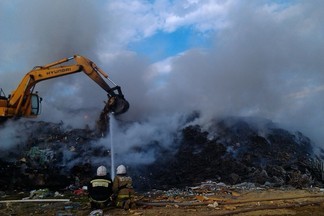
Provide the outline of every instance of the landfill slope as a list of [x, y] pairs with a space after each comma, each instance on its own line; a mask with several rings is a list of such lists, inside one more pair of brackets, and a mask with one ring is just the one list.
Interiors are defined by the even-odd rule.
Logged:
[[[301, 188], [317, 186], [322, 188], [324, 172], [323, 167], [324, 150], [314, 152], [314, 145], [308, 137], [297, 131], [293, 132], [281, 128], [267, 120], [240, 118], [231, 117], [213, 121], [207, 129], [199, 125], [189, 125], [174, 133], [174, 143], [172, 148], [167, 148], [158, 140], [153, 144], [140, 146], [128, 150], [140, 154], [152, 149], [156, 152], [156, 160], [150, 164], [146, 165], [127, 164], [129, 168], [129, 174], [133, 176], [135, 188], [140, 191], [145, 191], [153, 189], [169, 189], [174, 187], [181, 188], [209, 180], [216, 182], [223, 182], [231, 185], [247, 182], [274, 187], [289, 186], [296, 188]], [[70, 128], [60, 124], [45, 122], [26, 121], [21, 126], [25, 132], [26, 139], [17, 143], [12, 149], [1, 152], [0, 163], [0, 190], [26, 189], [31, 190], [41, 188], [60, 189], [68, 187], [78, 187], [84, 185], [95, 172], [96, 167], [101, 160], [109, 164], [110, 151], [109, 147], [96, 145], [97, 141], [101, 138], [97, 133], [89, 128], [79, 129]]]
[[[273, 187], [290, 186], [298, 188], [317, 186], [321, 187], [323, 183], [324, 170], [323, 165], [323, 148], [319, 154], [314, 151], [314, 145], [308, 137], [297, 131], [293, 132], [280, 128], [268, 120], [236, 118], [233, 117], [214, 122], [207, 131], [202, 129], [200, 125], [193, 125], [183, 128], [181, 135], [182, 135], [175, 152], [170, 151], [165, 153], [152, 164], [142, 170], [141, 177], [148, 181], [144, 187], [166, 189], [174, 187], [183, 187], [208, 180], [223, 182], [227, 184], [238, 184], [244, 182], [250, 182], [260, 185], [265, 185]], [[148, 171], [145, 177], [144, 172]], [[142, 180], [142, 185], [146, 182]]]

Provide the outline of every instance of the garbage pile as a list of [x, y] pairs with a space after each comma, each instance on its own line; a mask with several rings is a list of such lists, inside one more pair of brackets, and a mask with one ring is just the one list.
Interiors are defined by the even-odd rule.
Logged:
[[[185, 126], [181, 132], [181, 137], [174, 145], [174, 150], [165, 150], [158, 141], [154, 144], [164, 152], [152, 164], [137, 166], [129, 164], [129, 171], [134, 180], [134, 185], [138, 191], [149, 191], [153, 189], [168, 190], [172, 188], [184, 188], [208, 181], [223, 183], [229, 185], [239, 185], [247, 182], [257, 186], [281, 187], [289, 185], [296, 188], [316, 186], [323, 186], [324, 174], [323, 164], [324, 156], [324, 150], [315, 153], [311, 140], [299, 132], [292, 132], [279, 128], [269, 121], [257, 122], [242, 118], [228, 118], [214, 121], [210, 128], [204, 129], [198, 125]], [[88, 128], [76, 129], [64, 127], [63, 122], [59, 124], [44, 122], [28, 121], [24, 123], [27, 139], [24, 143], [18, 143], [15, 148], [10, 150], [0, 157], [0, 191], [18, 189], [32, 190], [45, 187], [54, 190], [65, 188], [75, 190], [81, 187], [91, 178], [98, 164], [94, 163], [94, 159], [101, 158], [105, 160], [111, 156], [109, 147], [94, 145], [99, 138], [96, 132]]]
[[244, 182], [250, 182], [260, 185], [266, 185], [274, 187], [279, 187], [289, 185], [298, 188], [308, 187], [316, 185], [323, 185], [324, 177], [324, 167], [323, 169], [324, 152], [322, 148], [320, 154], [314, 154], [311, 140], [299, 132], [292, 132], [279, 128], [270, 121], [239, 118], [232, 117], [217, 121], [206, 132], [198, 125], [189, 126], [183, 129], [182, 134], [182, 139], [175, 153], [164, 154], [163, 157], [157, 159], [155, 163], [150, 165], [146, 168], [147, 172], [145, 178], [150, 182], [144, 187], [153, 188], [168, 189], [174, 187], [184, 187], [208, 180], [234, 185]]
[[40, 121], [39, 122], [29, 121], [25, 121], [23, 126], [24, 130], [24, 135], [28, 138], [22, 143], [17, 143], [16, 147], [10, 149], [6, 152], [2, 152], [2, 156], [0, 159], [0, 190], [23, 189], [30, 190], [45, 187], [53, 189], [61, 189], [73, 185], [77, 187], [87, 181], [93, 174], [93, 167], [91, 164], [91, 158], [94, 156], [103, 156], [107, 157], [110, 151], [98, 149], [90, 144], [99, 138], [96, 132], [88, 128], [82, 129], [74, 129], [63, 126], [63, 122], [58, 124]]
[[162, 201], [160, 200], [177, 203], [192, 200], [193, 197], [196, 201], [201, 202], [212, 199], [212, 198], [217, 196], [218, 201], [224, 199], [239, 197], [243, 190], [246, 194], [247, 191], [267, 190], [265, 187], [259, 187], [252, 183], [245, 182], [235, 185], [227, 185], [222, 182], [207, 181], [199, 183], [195, 186], [187, 186], [183, 188], [172, 188], [165, 190], [154, 189], [150, 191], [146, 192], [142, 194], [146, 200], [147, 201], [152, 202], [152, 200], [157, 201], [155, 200]]

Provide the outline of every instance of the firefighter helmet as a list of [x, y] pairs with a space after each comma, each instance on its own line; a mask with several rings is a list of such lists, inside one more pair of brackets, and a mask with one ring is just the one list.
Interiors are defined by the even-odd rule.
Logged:
[[126, 167], [124, 165], [120, 165], [117, 167], [117, 171], [116, 174], [126, 174]]
[[105, 166], [99, 166], [97, 169], [97, 176], [103, 176], [107, 175], [107, 170]]

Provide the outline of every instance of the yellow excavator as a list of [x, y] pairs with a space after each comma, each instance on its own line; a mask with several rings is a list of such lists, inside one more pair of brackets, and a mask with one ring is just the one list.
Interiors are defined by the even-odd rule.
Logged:
[[[9, 118], [30, 117], [35, 117], [39, 115], [41, 110], [41, 104], [42, 98], [34, 90], [35, 86], [38, 82], [71, 74], [77, 73], [82, 71], [98, 84], [103, 89], [107, 92], [108, 100], [104, 109], [107, 115], [110, 111], [116, 115], [124, 113], [129, 109], [129, 102], [125, 99], [120, 87], [107, 77], [109, 76], [104, 72], [93, 62], [85, 57], [78, 55], [74, 55], [74, 56], [56, 61], [43, 66], [37, 66], [25, 75], [16, 89], [7, 97], [1, 88], [0, 93], [0, 120], [5, 120]], [[77, 64], [67, 65], [62, 65], [70, 60], [74, 60]], [[103, 78], [103, 77], [110, 81], [115, 86], [111, 88]]]

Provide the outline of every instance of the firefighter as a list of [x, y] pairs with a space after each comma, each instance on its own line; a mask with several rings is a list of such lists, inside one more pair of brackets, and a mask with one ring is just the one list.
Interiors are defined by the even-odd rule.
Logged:
[[89, 183], [88, 188], [90, 204], [91, 204], [91, 209], [98, 209], [106, 207], [107, 205], [111, 203], [112, 189], [112, 182], [111, 178], [107, 175], [107, 170], [105, 166], [99, 166], [97, 169], [97, 175], [93, 177]]
[[133, 197], [134, 195], [134, 191], [132, 183], [132, 179], [131, 177], [127, 175], [126, 168], [124, 165], [120, 165], [117, 167], [116, 174], [117, 174], [113, 182], [113, 191], [114, 195], [115, 203], [116, 206], [124, 209], [127, 210], [134, 207]]

